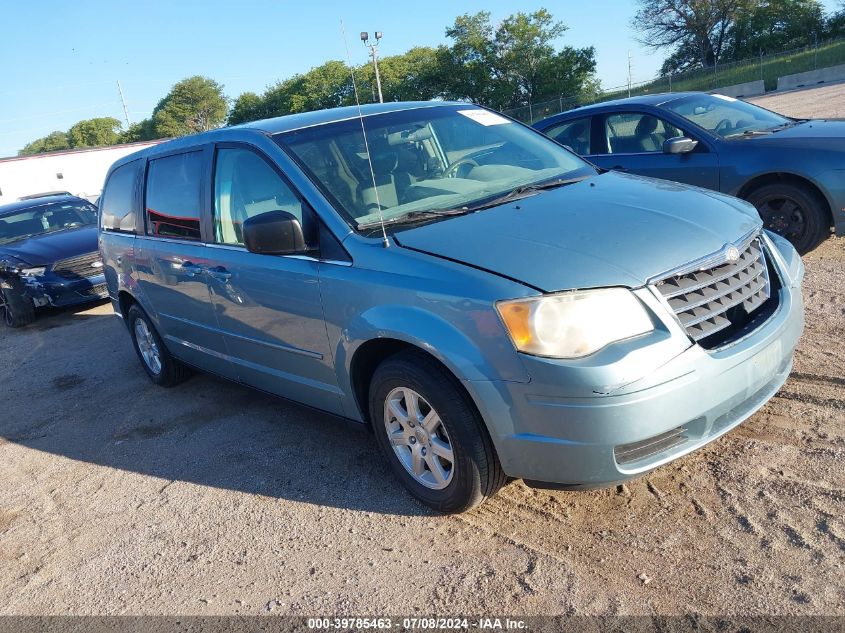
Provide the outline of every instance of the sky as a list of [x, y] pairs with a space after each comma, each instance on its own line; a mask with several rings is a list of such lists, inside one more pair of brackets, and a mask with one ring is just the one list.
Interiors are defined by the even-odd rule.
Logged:
[[[66, 130], [78, 120], [106, 115], [125, 120], [117, 83], [121, 84], [131, 123], [146, 118], [174, 83], [190, 75], [203, 74], [223, 84], [227, 95], [233, 99], [246, 90], [260, 93], [269, 85], [332, 59], [348, 59], [340, 26], [343, 19], [353, 65], [367, 62], [367, 52], [357, 35], [362, 31], [383, 31], [379, 52], [383, 56], [401, 53], [416, 45], [434, 46], [447, 42], [445, 30], [459, 14], [490, 10], [494, 23], [517, 11], [531, 11], [544, 6], [569, 28], [558, 44], [596, 47], [597, 75], [606, 89], [626, 84], [630, 50], [633, 82], [654, 78], [664, 57], [638, 44], [630, 24], [636, 4], [629, 0], [536, 0], [530, 3], [516, 0], [426, 0], [422, 2], [342, 2], [338, 0], [134, 0], [130, 2], [118, 0], [35, 0], [7, 3], [3, 11], [4, 27], [0, 45], [0, 156], [12, 156], [28, 142], [56, 130]], [[823, 2], [828, 10], [836, 9], [837, 1]]]

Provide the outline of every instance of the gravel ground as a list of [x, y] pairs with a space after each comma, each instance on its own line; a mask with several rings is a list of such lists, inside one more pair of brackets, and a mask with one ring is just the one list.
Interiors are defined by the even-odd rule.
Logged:
[[771, 110], [790, 116], [800, 118], [845, 118], [845, 83], [839, 83], [815, 88], [778, 93], [774, 93], [747, 99], [751, 102]]
[[395, 484], [369, 435], [333, 419], [202, 374], [170, 391], [153, 386], [142, 372], [123, 326], [106, 305], [45, 315], [31, 328], [0, 333], [0, 614], [260, 614], [265, 613], [390, 615], [515, 614], [845, 614], [845, 378], [844, 239], [831, 239], [806, 258], [807, 327], [790, 381], [759, 413], [720, 440], [623, 488], [591, 492], [539, 492], [514, 481], [488, 504], [464, 516], [438, 517], [416, 503]]

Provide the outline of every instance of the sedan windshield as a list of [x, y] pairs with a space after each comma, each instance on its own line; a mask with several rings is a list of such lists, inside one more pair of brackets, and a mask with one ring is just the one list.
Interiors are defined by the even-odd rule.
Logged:
[[0, 213], [0, 244], [6, 244], [26, 238], [82, 226], [95, 224], [97, 215], [96, 208], [90, 203], [79, 201], [71, 201], [36, 206], [27, 209], [9, 213]]
[[700, 127], [724, 138], [769, 131], [791, 125], [792, 120], [744, 101], [721, 95], [702, 94], [685, 97], [666, 103], [662, 107], [678, 114]]
[[354, 227], [365, 229], [383, 220], [387, 223], [414, 222], [471, 211], [504, 196], [503, 200], [524, 195], [535, 195], [545, 187], [565, 184], [597, 173], [589, 164], [540, 134], [494, 113], [468, 104], [464, 106], [432, 106], [362, 117], [367, 143], [362, 133], [362, 119], [358, 118], [301, 129], [277, 135], [276, 140], [289, 151], [313, 180]]

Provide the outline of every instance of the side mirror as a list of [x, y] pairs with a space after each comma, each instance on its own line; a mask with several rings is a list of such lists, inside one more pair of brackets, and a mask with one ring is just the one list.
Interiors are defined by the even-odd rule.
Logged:
[[698, 142], [687, 137], [676, 137], [665, 140], [663, 144], [663, 152], [667, 154], [681, 154], [688, 153], [694, 150], [698, 144]]
[[280, 210], [274, 210], [251, 217], [244, 221], [243, 226], [244, 245], [251, 252], [261, 254], [284, 255], [303, 253], [308, 250], [300, 222], [293, 214]]

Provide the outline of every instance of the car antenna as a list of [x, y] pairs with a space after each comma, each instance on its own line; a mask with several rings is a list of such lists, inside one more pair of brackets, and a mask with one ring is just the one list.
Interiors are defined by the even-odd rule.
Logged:
[[343, 20], [341, 19], [341, 29], [346, 50], [347, 60], [349, 66], [359, 119], [363, 136], [366, 156], [373, 185], [373, 190], [375, 195], [382, 235], [383, 248], [387, 248], [391, 245], [387, 236], [374, 170], [370, 154], [368, 142], [356, 82]]

